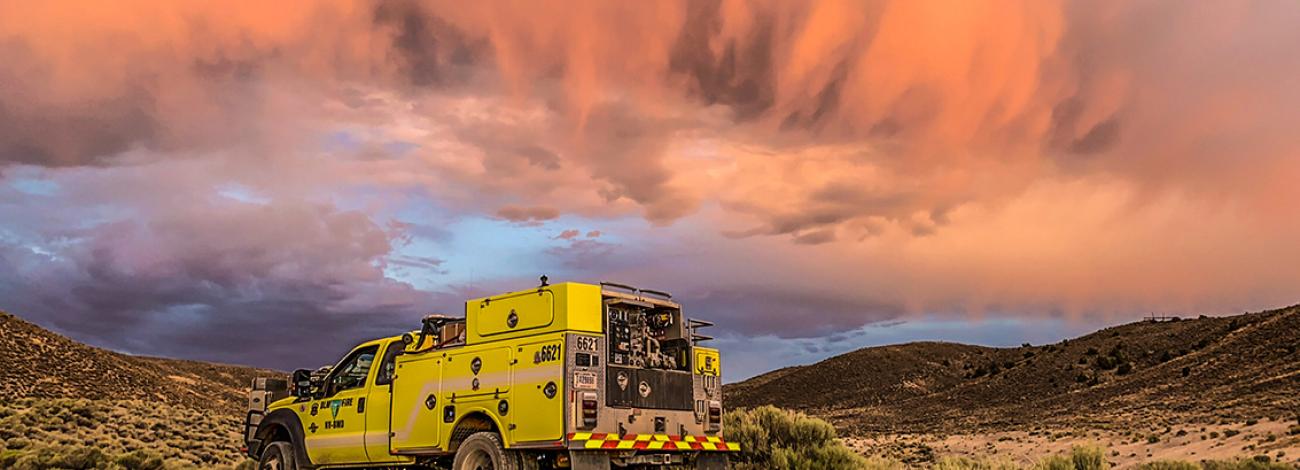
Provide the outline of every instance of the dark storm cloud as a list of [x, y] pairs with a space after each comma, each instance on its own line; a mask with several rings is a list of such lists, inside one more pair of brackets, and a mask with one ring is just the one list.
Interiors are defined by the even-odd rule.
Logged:
[[684, 293], [681, 298], [688, 309], [687, 315], [715, 322], [727, 330], [744, 335], [773, 335], [783, 338], [810, 338], [843, 333], [874, 322], [896, 319], [904, 315], [905, 309], [900, 305], [890, 303], [846, 297], [829, 291], [820, 294], [816, 289], [796, 289], [780, 286], [749, 285]]
[[423, 2], [411, 1], [378, 1], [373, 12], [375, 26], [392, 32], [392, 48], [390, 52], [400, 65], [402, 74], [408, 79], [410, 84], [421, 87], [446, 86], [465, 82], [473, 72], [473, 67], [489, 55], [490, 45], [486, 40], [473, 38], [453, 24], [437, 16], [435, 12]]
[[[382, 270], [395, 237], [363, 215], [310, 204], [255, 205], [229, 202], [148, 213], [143, 216], [74, 230], [57, 229], [43, 235], [47, 240], [62, 239], [66, 242], [33, 244], [7, 240], [0, 244], [0, 261], [10, 268], [0, 274], [1, 307], [85, 341], [141, 354], [176, 356], [278, 367], [312, 366], [362, 339], [395, 334], [414, 328], [421, 313], [440, 304], [436, 296], [386, 277]], [[398, 257], [425, 265], [439, 261]]]
[[40, 74], [49, 72], [29, 43], [21, 38], [0, 36], [0, 58], [5, 64], [0, 70], [0, 119], [0, 165], [19, 163], [60, 166], [102, 163], [110, 158], [135, 146], [150, 142], [159, 132], [153, 97], [145, 87], [133, 86], [109, 95], [91, 97], [88, 101], [62, 102], [51, 100]]
[[1072, 98], [1059, 103], [1052, 111], [1052, 129], [1048, 139], [1049, 145], [1058, 150], [1063, 150], [1073, 154], [1087, 155], [1103, 152], [1118, 144], [1121, 125], [1119, 118], [1114, 116], [1097, 123], [1081, 131], [1079, 122], [1084, 112], [1082, 99]]
[[835, 231], [828, 229], [824, 229], [822, 230], [811, 231], [799, 235], [794, 238], [794, 242], [798, 244], [810, 245], [814, 245], [832, 242], [836, 239]]
[[[0, 165], [27, 164], [51, 167], [137, 163], [122, 156], [133, 149], [178, 155], [197, 150], [209, 150], [261, 134], [244, 119], [232, 120], [231, 116], [245, 116], [258, 100], [251, 83], [258, 81], [266, 60], [282, 60], [275, 48], [259, 48], [248, 43], [223, 44], [206, 51], [177, 56], [151, 50], [124, 36], [77, 41], [73, 58], [60, 58], [50, 52], [65, 44], [66, 38], [43, 38], [17, 35], [0, 37], [0, 58], [5, 64], [0, 73]], [[89, 50], [106, 44], [123, 46], [110, 56], [92, 57]], [[202, 28], [195, 28], [187, 38], [196, 41], [214, 40]]]
[[670, 183], [674, 173], [663, 161], [662, 157], [672, 132], [684, 128], [686, 123], [671, 119], [655, 119], [642, 116], [635, 107], [625, 103], [613, 103], [594, 108], [586, 128], [590, 133], [580, 146], [581, 156], [595, 175], [610, 184], [601, 193], [611, 201], [626, 197], [645, 208], [644, 218], [656, 223], [668, 223], [694, 211], [697, 203], [688, 196], [672, 189]]
[[707, 103], [728, 105], [733, 108], [737, 118], [742, 121], [757, 118], [773, 105], [776, 85], [772, 77], [776, 73], [771, 52], [773, 46], [773, 18], [764, 12], [756, 21], [757, 25], [747, 37], [727, 40], [719, 52], [710, 46], [710, 40], [716, 38], [722, 27], [724, 18], [720, 10], [721, 1], [689, 2], [686, 19], [673, 45], [669, 64], [671, 72], [687, 77], [692, 86], [691, 90]]

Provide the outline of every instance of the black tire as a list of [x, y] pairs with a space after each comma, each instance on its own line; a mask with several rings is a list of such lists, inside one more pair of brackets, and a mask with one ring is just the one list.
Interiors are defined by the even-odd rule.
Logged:
[[479, 432], [469, 436], [459, 446], [456, 452], [453, 465], [453, 470], [519, 470], [522, 466], [518, 452], [506, 450], [499, 435], [491, 432]]
[[282, 441], [277, 441], [269, 444], [260, 456], [257, 466], [258, 470], [298, 470], [294, 449], [290, 443]]

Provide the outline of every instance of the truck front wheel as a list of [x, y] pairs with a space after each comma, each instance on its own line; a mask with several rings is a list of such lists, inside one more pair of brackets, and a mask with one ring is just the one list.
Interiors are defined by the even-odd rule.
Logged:
[[269, 444], [262, 453], [259, 459], [257, 468], [260, 470], [297, 470], [295, 455], [291, 444], [283, 441], [277, 441]]
[[453, 466], [453, 470], [519, 470], [521, 466], [520, 457], [517, 452], [509, 451], [505, 449], [501, 439], [496, 433], [488, 432], [480, 432], [471, 435], [462, 442], [456, 452]]

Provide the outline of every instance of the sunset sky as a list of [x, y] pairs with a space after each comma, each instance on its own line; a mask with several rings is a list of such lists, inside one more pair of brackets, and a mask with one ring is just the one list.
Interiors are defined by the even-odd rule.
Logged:
[[533, 287], [542, 273], [557, 281], [614, 281], [673, 292], [692, 316], [714, 321], [728, 381], [870, 345], [939, 339], [993, 345], [1049, 342], [1149, 314], [1228, 314], [1300, 303], [1300, 1], [734, 1], [683, 2], [0, 2], [0, 308], [82, 341], [126, 352], [288, 368], [329, 363], [356, 341], [412, 329], [424, 312], [459, 312], [466, 297]]

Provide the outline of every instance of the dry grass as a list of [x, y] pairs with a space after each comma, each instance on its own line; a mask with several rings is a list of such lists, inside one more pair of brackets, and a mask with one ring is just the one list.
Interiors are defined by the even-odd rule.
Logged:
[[0, 406], [0, 467], [23, 469], [61, 468], [72, 469], [92, 468], [161, 469], [233, 467], [245, 461], [240, 451], [239, 419], [172, 405], [134, 401], [102, 401], [63, 399], [20, 399]]
[[[21, 399], [0, 406], [0, 467], [27, 470], [62, 469], [169, 470], [200, 468], [250, 469], [253, 463], [240, 454], [239, 419], [178, 406], [137, 401], [104, 401], [61, 399]], [[1017, 462], [994, 456], [935, 456], [932, 448], [908, 458], [864, 457], [848, 447], [837, 437], [836, 430], [824, 420], [772, 407], [728, 412], [725, 418], [726, 439], [740, 443], [745, 451], [734, 460], [733, 470], [898, 470], [908, 468], [929, 468], [940, 470], [1099, 470], [1111, 468], [1106, 449], [1100, 446], [1077, 446], [1063, 452], [1043, 456], [1031, 463]], [[1142, 463], [1135, 468], [1146, 470], [1277, 470], [1298, 468], [1261, 456], [1250, 458], [1194, 462], [1164, 460]]]
[[[1073, 445], [1056, 452], [1043, 452], [1030, 461], [1014, 460], [993, 454], [936, 456], [937, 452], [926, 445], [915, 445], [890, 456], [861, 456], [837, 437], [834, 428], [824, 421], [804, 414], [767, 406], [750, 410], [744, 409], [729, 412], [724, 419], [726, 425], [724, 434], [727, 439], [741, 444], [743, 452], [733, 460], [733, 468], [741, 470], [798, 470], [809, 469], [844, 470], [895, 470], [907, 468], [928, 468], [938, 470], [1104, 470], [1112, 468], [1115, 454], [1102, 445]], [[1126, 464], [1131, 468], [1146, 470], [1277, 470], [1299, 468], [1291, 464], [1280, 463], [1264, 454], [1249, 458], [1206, 460], [1194, 462], [1168, 459]]]

